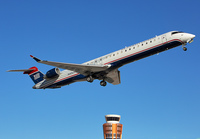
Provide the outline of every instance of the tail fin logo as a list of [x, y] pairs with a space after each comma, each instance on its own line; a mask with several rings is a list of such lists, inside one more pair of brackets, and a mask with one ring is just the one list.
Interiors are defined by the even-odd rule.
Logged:
[[40, 78], [40, 73], [35, 73], [37, 74], [33, 75], [35, 81], [36, 80]]
[[29, 74], [30, 77], [36, 85], [38, 83], [41, 81], [45, 79], [43, 79], [44, 75], [44, 74], [38, 70], [39, 71], [37, 71], [33, 73]]
[[41, 71], [39, 71], [37, 67], [32, 67], [28, 69], [32, 69], [32, 71], [31, 72], [27, 72], [24, 74], [28, 74], [35, 84], [39, 83], [41, 81], [45, 79], [43, 79], [44, 75]]

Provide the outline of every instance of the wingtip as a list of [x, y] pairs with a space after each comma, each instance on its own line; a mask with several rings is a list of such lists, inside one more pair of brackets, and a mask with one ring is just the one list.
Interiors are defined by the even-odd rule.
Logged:
[[29, 56], [34, 59], [36, 62], [40, 62], [41, 60], [37, 58], [32, 55]]

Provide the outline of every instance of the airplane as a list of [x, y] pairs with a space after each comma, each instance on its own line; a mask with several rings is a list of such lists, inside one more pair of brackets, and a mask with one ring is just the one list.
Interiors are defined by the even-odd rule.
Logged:
[[[35, 84], [32, 88], [35, 89], [43, 89], [50, 88], [48, 89], [60, 88], [63, 86], [71, 84], [76, 82], [85, 81], [92, 83], [96, 79], [100, 80], [100, 86], [106, 86], [107, 82], [112, 84], [117, 85], [121, 83], [120, 77], [120, 73], [119, 68], [127, 64], [147, 57], [170, 49], [178, 46], [182, 45], [183, 50], [186, 51], [187, 50], [186, 45], [187, 43], [191, 43], [195, 37], [195, 35], [179, 31], [173, 31], [166, 33], [147, 40], [130, 46], [122, 49], [81, 64], [64, 63], [48, 61], [40, 59], [31, 55], [30, 55], [36, 62], [49, 65], [56, 67], [50, 70], [45, 74], [39, 71], [37, 67], [32, 67], [28, 69], [16, 70], [10, 70], [7, 72], [23, 72], [24, 74], [28, 74]], [[58, 68], [66, 69], [62, 71]]]

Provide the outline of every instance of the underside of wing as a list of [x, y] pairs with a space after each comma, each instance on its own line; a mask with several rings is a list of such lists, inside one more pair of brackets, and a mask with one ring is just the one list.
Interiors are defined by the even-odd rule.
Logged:
[[109, 67], [105, 66], [98, 66], [92, 65], [94, 66], [88, 65], [75, 64], [65, 63], [56, 62], [46, 61], [42, 61], [38, 63], [41, 63], [53, 66], [60, 68], [69, 70], [74, 71], [80, 73], [84, 75], [89, 75], [90, 73], [94, 73], [106, 70]]
[[39, 63], [42, 63], [48, 65], [54, 66], [60, 68], [69, 70], [74, 71], [87, 76], [87, 75], [91, 75], [89, 74], [94, 73], [104, 71], [109, 68], [109, 66], [101, 65], [91, 65], [77, 64], [65, 63], [57, 62], [47, 61], [41, 60], [35, 57], [31, 56], [34, 59]]

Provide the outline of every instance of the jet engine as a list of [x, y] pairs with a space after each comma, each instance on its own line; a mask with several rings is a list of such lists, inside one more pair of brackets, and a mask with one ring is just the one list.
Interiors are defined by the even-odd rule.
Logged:
[[59, 68], [54, 68], [48, 71], [46, 72], [48, 73], [46, 73], [44, 78], [52, 78], [57, 76], [60, 75], [60, 71]]

